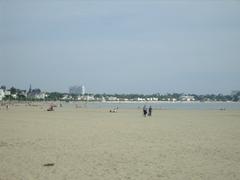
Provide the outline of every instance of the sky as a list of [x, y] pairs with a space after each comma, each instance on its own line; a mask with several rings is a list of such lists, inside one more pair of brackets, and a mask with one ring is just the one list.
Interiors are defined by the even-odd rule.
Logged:
[[160, 93], [187, 93], [206, 94], [215, 93], [230, 94], [232, 90], [240, 90], [240, 1], [232, 0], [206, 0], [202, 1], [192, 0], [164, 0], [121, 0], [54, 0], [50, 1], [44, 0], [0, 0], [0, 85], [5, 85], [9, 88], [13, 86], [22, 89], [28, 89], [30, 84], [34, 87], [46, 91], [68, 92], [68, 88], [73, 85], [85, 85], [87, 93], [141, 93], [145, 94]]

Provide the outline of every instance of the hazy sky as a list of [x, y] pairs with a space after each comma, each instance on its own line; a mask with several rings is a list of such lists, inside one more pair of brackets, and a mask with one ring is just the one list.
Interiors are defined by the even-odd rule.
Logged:
[[240, 89], [240, 1], [229, 0], [221, 1], [201, 1], [193, 0], [189, 1], [133, 0], [126, 1], [108, 0], [57, 0], [53, 1], [41, 0], [0, 0], [0, 85], [13, 86], [26, 90], [31, 82], [33, 88], [41, 88], [42, 90], [67, 92], [69, 86], [84, 84], [87, 92], [98, 93], [163, 93], [170, 92], [206, 94], [207, 93], [218, 93], [229, 94], [233, 90]]

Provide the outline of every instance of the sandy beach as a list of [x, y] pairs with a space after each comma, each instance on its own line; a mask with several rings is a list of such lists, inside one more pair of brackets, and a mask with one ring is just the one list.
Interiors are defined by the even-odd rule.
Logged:
[[240, 179], [240, 110], [221, 111], [217, 110], [153, 110], [153, 116], [144, 118], [140, 109], [125, 110], [121, 109], [116, 113], [109, 113], [109, 109], [57, 108], [52, 112], [47, 112], [45, 107], [15, 106], [7, 110], [3, 108], [0, 111], [0, 180], [74, 180], [78, 179], [87, 180], [127, 180], [131, 179], [142, 180], [176, 179], [181, 180], [235, 180]]

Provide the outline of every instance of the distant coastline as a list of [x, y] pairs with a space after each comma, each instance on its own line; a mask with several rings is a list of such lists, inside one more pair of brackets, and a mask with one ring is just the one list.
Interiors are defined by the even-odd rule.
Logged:
[[24, 90], [18, 89], [14, 87], [8, 88], [5, 86], [0, 86], [0, 101], [15, 101], [13, 100], [22, 101], [67, 101], [65, 102], [74, 101], [84, 101], [91, 102], [89, 101], [98, 102], [120, 102], [122, 103], [127, 102], [127, 103], [131, 102], [144, 103], [148, 102], [151, 103], [175, 102], [240, 102], [240, 91], [234, 90], [231, 94], [227, 95], [220, 94], [208, 94], [202, 95], [186, 93], [171, 93], [163, 94], [159, 93], [149, 94], [109, 94], [105, 93], [99, 94], [88, 93], [84, 91], [79, 91], [79, 93], [73, 93], [71, 90], [69, 93], [53, 92], [48, 92], [42, 91], [38, 88], [32, 89], [31, 85], [29, 90]]

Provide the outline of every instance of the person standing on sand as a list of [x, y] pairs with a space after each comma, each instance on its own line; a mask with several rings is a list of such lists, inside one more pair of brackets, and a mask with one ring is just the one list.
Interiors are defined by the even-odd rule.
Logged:
[[148, 116], [151, 116], [152, 114], [152, 107], [150, 106], [148, 110]]
[[147, 114], [147, 109], [145, 104], [143, 107], [143, 114], [145, 118]]

